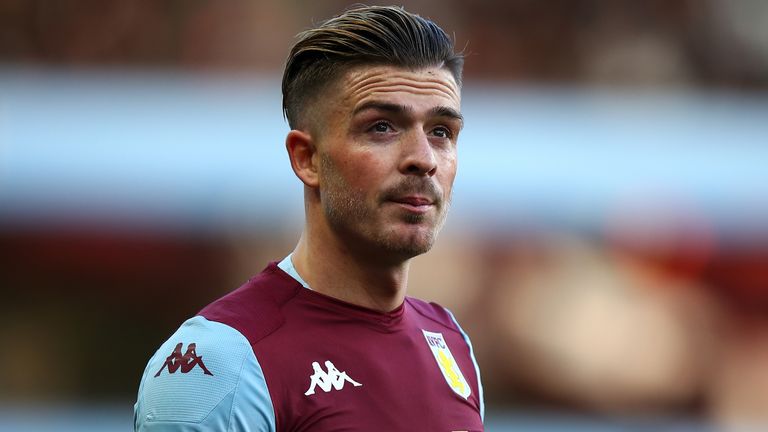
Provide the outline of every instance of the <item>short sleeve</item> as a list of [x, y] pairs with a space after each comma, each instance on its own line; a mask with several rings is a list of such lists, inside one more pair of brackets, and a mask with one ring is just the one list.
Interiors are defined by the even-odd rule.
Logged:
[[232, 327], [197, 316], [187, 321], [163, 344], [149, 361], [143, 375], [134, 409], [134, 426], [136, 431], [152, 432], [217, 430], [222, 431], [275, 432], [274, 410], [263, 371], [247, 339]]

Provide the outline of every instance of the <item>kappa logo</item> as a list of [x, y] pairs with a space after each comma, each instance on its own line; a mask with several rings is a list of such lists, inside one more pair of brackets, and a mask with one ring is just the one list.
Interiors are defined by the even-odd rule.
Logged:
[[439, 368], [451, 389], [463, 398], [467, 399], [471, 392], [469, 385], [463, 375], [456, 362], [441, 333], [430, 332], [422, 330]]
[[314, 372], [310, 377], [311, 381], [308, 389], [305, 393], [306, 397], [315, 394], [315, 388], [318, 386], [326, 393], [330, 392], [332, 388], [336, 390], [341, 390], [344, 386], [345, 382], [350, 382], [355, 388], [363, 385], [350, 378], [346, 372], [340, 372], [331, 361], [325, 361], [325, 365], [328, 371], [323, 371], [318, 362], [312, 362], [312, 365]]
[[198, 356], [195, 351], [196, 347], [196, 343], [190, 343], [184, 355], [181, 355], [181, 349], [184, 344], [180, 342], [176, 346], [172, 353], [167, 357], [164, 363], [154, 376], [154, 377], [158, 377], [167, 366], [169, 374], [173, 374], [179, 369], [181, 369], [181, 373], [188, 373], [196, 366], [200, 367], [205, 375], [213, 375], [206, 367], [202, 360], [202, 356]]

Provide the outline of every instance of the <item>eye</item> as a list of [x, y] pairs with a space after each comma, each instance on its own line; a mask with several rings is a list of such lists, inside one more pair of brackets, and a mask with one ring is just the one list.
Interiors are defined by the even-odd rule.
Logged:
[[374, 124], [370, 129], [372, 132], [381, 133], [386, 133], [392, 131], [392, 126], [387, 122], [383, 121], [379, 121]]
[[444, 138], [448, 139], [452, 138], [453, 134], [451, 130], [446, 127], [440, 126], [433, 129], [432, 132], [433, 135], [439, 138]]

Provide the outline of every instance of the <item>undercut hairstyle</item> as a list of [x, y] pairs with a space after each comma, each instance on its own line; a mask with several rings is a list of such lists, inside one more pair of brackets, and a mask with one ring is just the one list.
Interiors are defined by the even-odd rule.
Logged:
[[366, 6], [351, 9], [338, 16], [321, 23], [318, 27], [299, 33], [287, 60], [282, 82], [283, 108], [284, 115], [292, 129], [301, 128], [307, 106], [329, 85], [351, 68], [362, 65], [399, 67], [414, 70], [427, 67], [445, 68], [450, 72], [459, 87], [461, 83], [464, 54], [454, 52], [454, 41], [434, 22], [394, 6]]

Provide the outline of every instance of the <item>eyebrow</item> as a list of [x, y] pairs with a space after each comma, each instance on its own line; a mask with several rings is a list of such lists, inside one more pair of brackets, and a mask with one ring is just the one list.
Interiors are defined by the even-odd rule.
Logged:
[[[375, 110], [387, 112], [394, 114], [409, 114], [413, 113], [413, 108], [406, 106], [392, 103], [371, 101], [363, 104], [358, 107], [353, 111], [352, 116], [356, 115], [361, 112], [368, 110]], [[428, 115], [433, 116], [448, 117], [458, 120], [463, 127], [464, 118], [463, 115], [452, 107], [444, 106], [437, 106], [429, 110]]]

